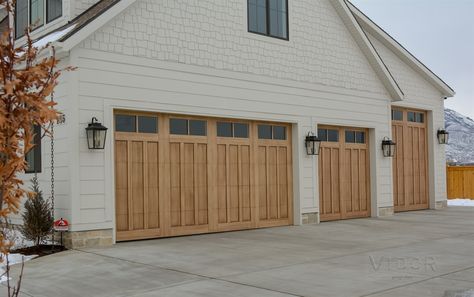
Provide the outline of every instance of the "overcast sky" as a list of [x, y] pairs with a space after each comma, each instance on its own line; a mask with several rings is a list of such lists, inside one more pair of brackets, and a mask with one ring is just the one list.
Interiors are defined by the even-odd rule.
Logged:
[[474, 119], [474, 0], [350, 0], [361, 10], [386, 31], [446, 82], [456, 91], [456, 96], [445, 101], [446, 107], [451, 108]]

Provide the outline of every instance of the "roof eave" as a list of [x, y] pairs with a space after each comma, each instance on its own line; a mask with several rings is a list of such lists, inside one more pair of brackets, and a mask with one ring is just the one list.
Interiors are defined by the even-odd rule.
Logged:
[[368, 60], [372, 67], [379, 77], [387, 90], [391, 96], [393, 101], [402, 101], [405, 97], [403, 92], [375, 49], [350, 10], [345, 0], [332, 0], [331, 2], [358, 45], [361, 49]]
[[348, 7], [361, 26], [363, 30], [372, 35], [376, 38], [396, 54], [403, 61], [409, 65], [423, 77], [434, 86], [446, 97], [452, 97], [455, 95], [455, 91], [446, 83], [413, 55], [391, 36], [374, 22], [354, 5], [348, 1]]
[[65, 51], [69, 51], [87, 38], [115, 17], [126, 9], [131, 5], [137, 1], [135, 0], [121, 0], [109, 8], [100, 15], [80, 28], [75, 32], [69, 36], [64, 40], [57, 42], [57, 46]]

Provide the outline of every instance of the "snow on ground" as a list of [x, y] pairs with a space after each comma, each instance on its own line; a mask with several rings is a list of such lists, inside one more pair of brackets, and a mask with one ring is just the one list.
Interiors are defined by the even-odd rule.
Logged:
[[[10, 266], [12, 266], [16, 264], [21, 264], [23, 260], [25, 262], [37, 257], [36, 255], [27, 256], [20, 254], [10, 254], [6, 257], [8, 257], [8, 261]], [[0, 283], [3, 283], [7, 281], [6, 270], [5, 265], [6, 267], [6, 260], [5, 255], [1, 254], [0, 256], [3, 260], [3, 261], [0, 265]]]
[[474, 200], [468, 199], [451, 199], [449, 200], [448, 201], [448, 206], [470, 206], [474, 207]]

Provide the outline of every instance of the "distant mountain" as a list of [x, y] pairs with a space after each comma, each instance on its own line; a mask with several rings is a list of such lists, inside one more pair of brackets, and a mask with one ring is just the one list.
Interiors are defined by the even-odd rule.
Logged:
[[450, 109], [445, 109], [445, 121], [446, 129], [449, 133], [449, 143], [446, 148], [446, 158], [448, 163], [465, 164], [474, 164], [474, 120]]

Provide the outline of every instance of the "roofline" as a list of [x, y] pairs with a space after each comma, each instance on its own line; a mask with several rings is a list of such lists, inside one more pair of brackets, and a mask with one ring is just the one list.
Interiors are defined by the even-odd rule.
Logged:
[[59, 41], [54, 43], [54, 46], [60, 48], [61, 50], [68, 51], [77, 45], [103, 26], [115, 17], [121, 13], [131, 5], [138, 0], [117, 0], [109, 7], [99, 14], [98, 14], [92, 18], [84, 24], [76, 28], [66, 35]]
[[331, 2], [346, 26], [366, 57], [373, 68], [381, 80], [387, 90], [392, 97], [393, 101], [404, 101], [405, 95], [376, 50], [370, 41], [362, 28], [350, 10], [345, 0], [331, 0]]
[[380, 41], [391, 50], [405, 62], [413, 68], [425, 78], [429, 82], [435, 86], [445, 97], [452, 97], [455, 95], [455, 91], [445, 82], [396, 40], [388, 33], [379, 26], [360, 10], [353, 4], [347, 0], [349, 9], [361, 25], [362, 28]]

